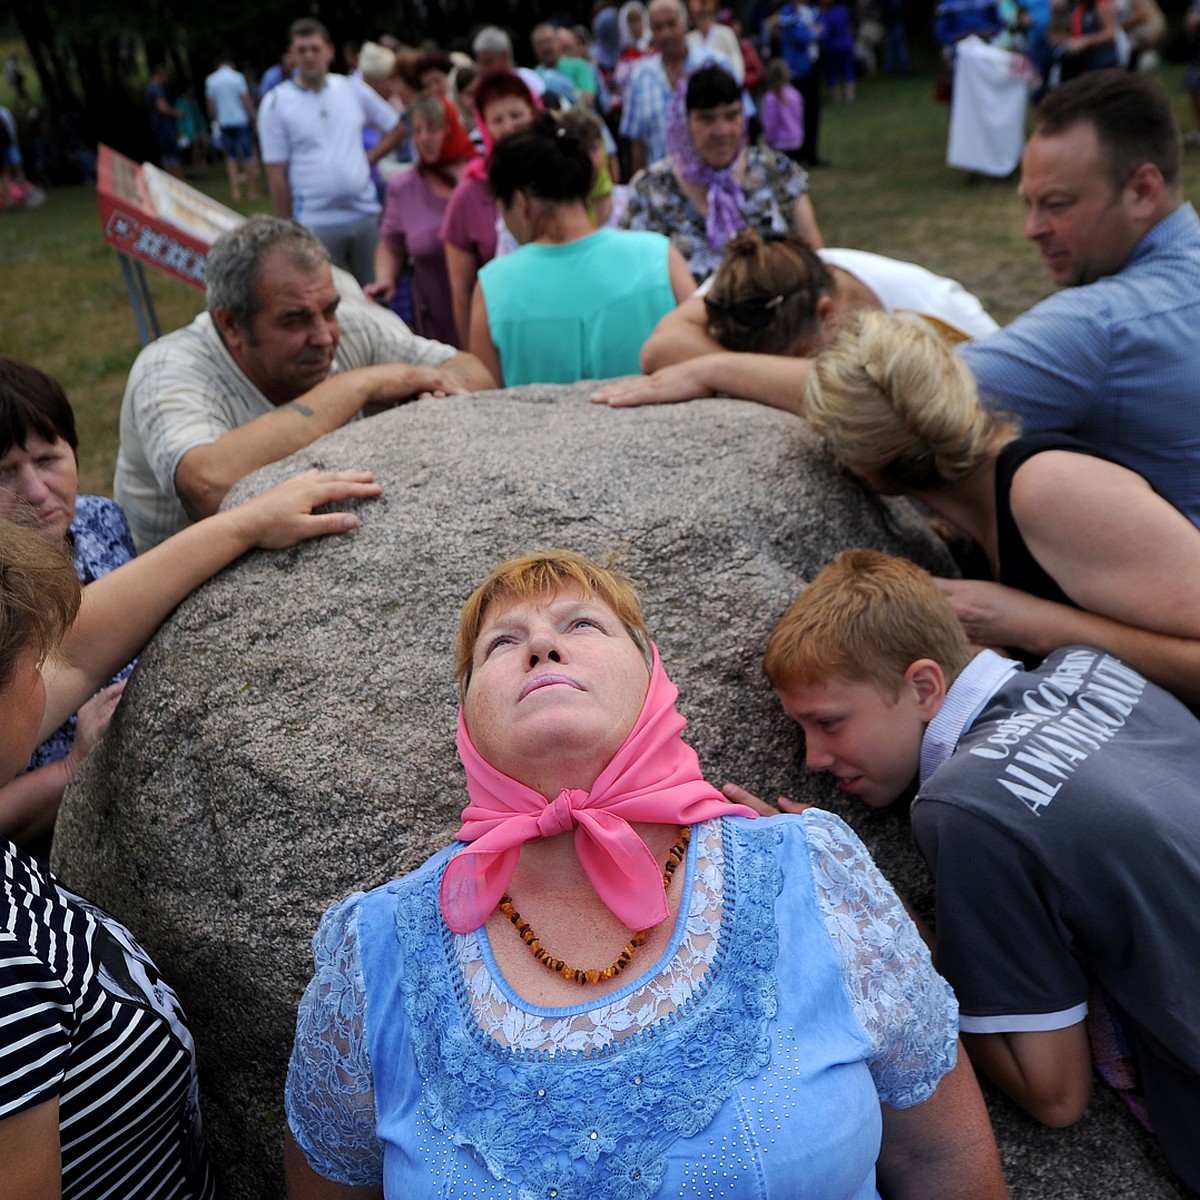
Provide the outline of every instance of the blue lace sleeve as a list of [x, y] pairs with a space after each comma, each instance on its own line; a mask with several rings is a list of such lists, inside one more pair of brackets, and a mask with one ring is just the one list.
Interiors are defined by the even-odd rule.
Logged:
[[[113, 500], [91, 495], [79, 495], [76, 500], [75, 516], [69, 531], [74, 569], [82, 585], [90, 584], [135, 557], [136, 553], [123, 510]], [[73, 713], [62, 725], [34, 750], [25, 769], [31, 771], [66, 758], [74, 744], [77, 722]], [[136, 659], [115, 675], [109, 682], [115, 683], [128, 677], [136, 664]]]
[[73, 558], [77, 576], [84, 585], [102, 577], [135, 557], [136, 553], [124, 511], [113, 501], [103, 497], [83, 495], [77, 497], [75, 516], [70, 530]]
[[823, 810], [811, 809], [803, 813], [818, 907], [843, 966], [846, 989], [855, 1013], [875, 1047], [869, 1064], [881, 1101], [898, 1109], [926, 1101], [956, 1062], [958, 1008], [951, 988], [933, 969], [930, 954], [908, 914], [858, 838], [840, 818]]
[[312, 1168], [327, 1179], [353, 1186], [379, 1185], [382, 1181], [383, 1151], [377, 1136], [373, 1078], [366, 1040], [366, 996], [358, 943], [358, 913], [363, 894], [357, 893], [331, 908], [322, 919], [313, 941], [314, 975], [300, 1003], [295, 1040], [287, 1077], [285, 1099], [288, 1122], [296, 1141]]

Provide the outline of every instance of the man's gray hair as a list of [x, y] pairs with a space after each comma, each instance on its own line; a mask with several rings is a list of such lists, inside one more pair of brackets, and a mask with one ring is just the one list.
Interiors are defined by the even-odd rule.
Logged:
[[685, 0], [648, 0], [647, 7], [647, 11], [652, 7], [658, 7], [671, 2], [675, 6], [686, 26], [690, 18], [687, 6]]
[[209, 251], [206, 262], [206, 284], [207, 310], [212, 316], [218, 307], [224, 309], [239, 328], [248, 330], [252, 319], [262, 306], [258, 288], [264, 259], [272, 249], [279, 247], [292, 265], [301, 270], [313, 272], [329, 260], [328, 252], [311, 231], [292, 221], [259, 213], [220, 236]]
[[472, 52], [476, 58], [483, 54], [505, 54], [511, 62], [513, 54], [513, 47], [511, 39], [506, 31], [497, 26], [491, 25], [482, 28], [476, 35], [472, 43]]

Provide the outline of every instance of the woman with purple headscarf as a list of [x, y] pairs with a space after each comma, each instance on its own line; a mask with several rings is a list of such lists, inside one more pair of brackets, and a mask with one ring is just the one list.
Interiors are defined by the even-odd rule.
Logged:
[[649, 166], [633, 179], [623, 223], [627, 228], [653, 230], [667, 234], [686, 259], [696, 281], [702, 281], [719, 267], [724, 246], [741, 228], [754, 228], [762, 235], [795, 233], [816, 249], [823, 244], [807, 188], [807, 175], [784, 155], [770, 149], [748, 146], [740, 88], [727, 71], [715, 65], [698, 70], [680, 83], [671, 100], [666, 123], [667, 157]]

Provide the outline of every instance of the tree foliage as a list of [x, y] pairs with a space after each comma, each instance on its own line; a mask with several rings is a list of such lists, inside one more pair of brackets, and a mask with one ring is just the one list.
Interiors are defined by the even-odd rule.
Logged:
[[9, 0], [20, 33], [25, 41], [47, 103], [59, 112], [72, 113], [85, 138], [105, 141], [139, 158], [148, 147], [143, 90], [149, 67], [163, 61], [171, 70], [174, 93], [191, 84], [199, 88], [220, 54], [230, 51], [240, 65], [256, 75], [278, 59], [290, 22], [300, 16], [313, 15], [329, 26], [335, 45], [390, 33], [415, 46], [428, 39], [447, 49], [462, 46], [476, 27], [493, 22], [511, 30], [519, 57], [527, 52], [529, 30], [536, 21], [553, 16], [574, 21], [591, 19], [588, 0], [454, 0], [336, 0], [204, 0], [188, 4], [183, 0]]

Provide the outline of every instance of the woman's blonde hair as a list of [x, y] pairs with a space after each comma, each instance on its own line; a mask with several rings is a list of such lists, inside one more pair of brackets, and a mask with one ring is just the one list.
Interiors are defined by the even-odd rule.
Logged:
[[961, 479], [980, 463], [996, 431], [1014, 426], [1010, 415], [988, 411], [980, 401], [974, 377], [964, 363], [920, 317], [861, 311], [848, 317], [813, 362], [805, 388], [804, 411], [809, 422], [841, 464], [856, 473], [877, 476], [902, 489], [927, 488]]
[[564, 548], [522, 554], [499, 565], [471, 595], [462, 609], [456, 643], [455, 671], [461, 695], [465, 696], [471, 677], [474, 650], [489, 607], [497, 602], [520, 603], [554, 595], [568, 587], [576, 587], [588, 598], [601, 600], [616, 614], [650, 665], [650, 633], [645, 623], [638, 594], [631, 580], [619, 570], [599, 565], [582, 555]]
[[[820, 324], [816, 307], [821, 296], [833, 296], [836, 287], [830, 272], [818, 255], [801, 239], [792, 235], [766, 240], [754, 229], [743, 230], [726, 245], [723, 257], [706, 297], [708, 334], [728, 350], [750, 353], [781, 354], [804, 352], [815, 353]], [[781, 296], [763, 327], [755, 328], [737, 320], [735, 303], [754, 296], [771, 303]], [[811, 344], [796, 350], [798, 340], [809, 339]]]
[[13, 679], [20, 660], [31, 652], [43, 659], [56, 648], [77, 614], [81, 597], [81, 588], [64, 545], [52, 545], [40, 533], [0, 518], [0, 688], [7, 686]]

